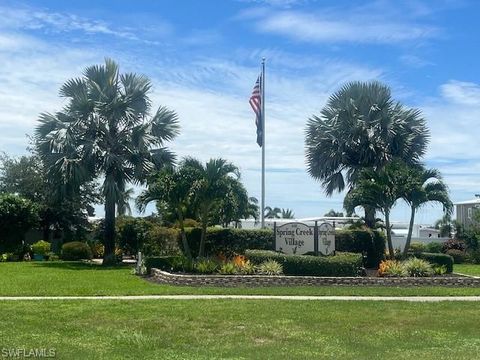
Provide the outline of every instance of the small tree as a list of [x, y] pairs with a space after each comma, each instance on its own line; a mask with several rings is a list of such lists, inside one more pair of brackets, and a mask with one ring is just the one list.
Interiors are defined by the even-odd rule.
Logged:
[[205, 253], [205, 244], [207, 227], [210, 221], [212, 214], [216, 206], [228, 193], [228, 185], [231, 177], [238, 179], [240, 175], [238, 168], [234, 165], [221, 158], [215, 159], [211, 159], [204, 165], [198, 160], [192, 158], [188, 158], [183, 161], [185, 166], [195, 170], [198, 175], [197, 180], [193, 183], [192, 190], [195, 196], [195, 202], [199, 220], [202, 226], [199, 252], [198, 256], [203, 257]]
[[38, 215], [38, 209], [34, 203], [29, 200], [13, 194], [4, 194], [0, 196], [0, 252], [18, 252], [22, 245], [25, 233], [32, 228], [37, 225], [39, 220]]
[[137, 206], [140, 211], [144, 211], [146, 206], [153, 201], [157, 201], [161, 205], [156, 208], [161, 208], [170, 212], [177, 219], [180, 230], [183, 249], [186, 256], [191, 260], [192, 256], [186, 237], [184, 222], [186, 213], [190, 207], [194, 206], [194, 195], [192, 189], [192, 184], [198, 179], [199, 175], [197, 171], [187, 166], [182, 162], [178, 168], [169, 167], [154, 175], [149, 178], [147, 189], [141, 193], [137, 200]]
[[416, 211], [422, 206], [430, 202], [436, 202], [442, 204], [447, 215], [449, 216], [453, 208], [453, 205], [449, 197], [447, 185], [442, 180], [440, 172], [435, 169], [426, 169], [420, 166], [406, 168], [405, 177], [401, 180], [402, 184], [401, 196], [410, 207], [411, 213], [408, 233], [404, 250], [404, 255], [406, 255], [409, 249], [411, 241]]
[[379, 171], [365, 170], [360, 173], [355, 187], [348, 192], [344, 200], [344, 206], [347, 212], [353, 212], [357, 206], [367, 205], [382, 212], [385, 218], [385, 222], [389, 254], [391, 258], [394, 258], [394, 250], [391, 236], [390, 213], [397, 200], [402, 196], [402, 176], [404, 176], [407, 167], [401, 162], [392, 162]]

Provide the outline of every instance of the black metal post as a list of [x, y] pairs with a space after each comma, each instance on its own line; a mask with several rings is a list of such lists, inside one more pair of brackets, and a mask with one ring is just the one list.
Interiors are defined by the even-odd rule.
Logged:
[[318, 221], [315, 221], [314, 232], [314, 252], [315, 256], [318, 256]]

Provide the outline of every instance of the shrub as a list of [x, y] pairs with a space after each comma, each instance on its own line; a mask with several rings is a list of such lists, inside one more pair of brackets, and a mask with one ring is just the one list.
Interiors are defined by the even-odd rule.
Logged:
[[384, 260], [385, 248], [385, 238], [383, 234], [377, 231], [373, 231], [369, 229], [364, 228], [362, 229], [342, 230], [336, 232], [336, 251], [359, 253], [366, 254], [365, 266], [369, 268], [378, 268], [380, 261]]
[[480, 264], [480, 249], [476, 249], [478, 250], [470, 251], [471, 252], [467, 253], [467, 257], [469, 261], [470, 262], [476, 264]]
[[432, 266], [428, 261], [414, 257], [410, 258], [403, 263], [403, 267], [409, 276], [416, 277], [425, 277], [433, 275], [433, 270]]
[[233, 262], [226, 262], [221, 265], [218, 271], [220, 274], [229, 275], [236, 274], [237, 272], [237, 268]]
[[407, 276], [407, 272], [403, 266], [402, 267], [402, 263], [396, 260], [385, 260], [381, 262], [379, 266], [378, 275], [382, 277], [402, 277]]
[[423, 252], [426, 252], [427, 247], [426, 244], [419, 242], [412, 242], [410, 245], [409, 251], [414, 253], [415, 254]]
[[466, 249], [466, 245], [464, 241], [456, 239], [448, 239], [450, 240], [445, 241], [442, 246], [442, 250], [445, 254], [448, 250], [452, 250], [450, 249], [465, 251]]
[[31, 245], [34, 254], [41, 255], [45, 256], [49, 251], [50, 253], [51, 245], [49, 242], [42, 240], [39, 241]]
[[466, 252], [461, 250], [454, 249], [450, 249], [446, 251], [446, 254], [451, 256], [453, 259], [455, 264], [460, 264], [464, 262], [466, 257]]
[[273, 251], [257, 250], [247, 250], [245, 253], [246, 257], [253, 263], [258, 265], [267, 260], [274, 260], [280, 263], [283, 267], [284, 274], [289, 275], [324, 276], [357, 276], [362, 268], [362, 255], [353, 253], [343, 253], [337, 252], [336, 256], [321, 256], [299, 255], [287, 255]]
[[426, 245], [426, 250], [423, 252], [436, 253], [442, 253], [443, 246], [442, 243], [436, 242], [431, 242]]
[[180, 262], [173, 259], [180, 258], [182, 257], [180, 256], [158, 256], [156, 257], [146, 257], [145, 260], [145, 265], [147, 269], [147, 273], [148, 271], [149, 273], [152, 268], [155, 268], [166, 271], [172, 271], [173, 269], [173, 264]]
[[92, 257], [92, 253], [90, 247], [86, 243], [77, 241], [67, 243], [63, 244], [61, 252], [61, 258], [64, 260], [74, 261], [78, 260], [91, 259]]
[[145, 237], [143, 245], [141, 249], [144, 255], [149, 256], [173, 256], [181, 254], [181, 250], [179, 246], [180, 234], [179, 230], [174, 228], [168, 228], [156, 225], [150, 226], [150, 228]]
[[56, 254], [53, 252], [48, 252], [46, 255], [46, 259], [49, 261], [56, 261], [60, 260], [60, 257]]
[[23, 198], [17, 195], [11, 194], [2, 194], [0, 197], [0, 253], [9, 252], [20, 253], [22, 248], [22, 243], [26, 232], [37, 224], [39, 219], [37, 206], [29, 200]]
[[447, 273], [451, 273], [453, 271], [453, 267], [454, 261], [452, 257], [450, 255], [437, 253], [421, 253], [416, 255], [417, 258], [423, 259], [427, 261], [433, 265], [437, 265], [440, 266], [445, 265], [447, 269]]
[[259, 274], [266, 275], [280, 275], [283, 273], [283, 269], [282, 265], [278, 262], [274, 260], [267, 260], [263, 262], [262, 262], [257, 268]]
[[249, 275], [250, 275], [255, 273], [256, 269], [255, 265], [248, 260], [247, 260], [240, 265], [237, 265], [237, 270], [240, 274]]
[[[200, 227], [201, 224], [197, 221], [193, 219], [189, 218], [186, 219], [185, 218], [183, 222], [184, 228], [196, 228]], [[176, 221], [174, 227], [176, 228], [180, 228], [180, 225], [178, 221]]]
[[144, 218], [139, 218], [126, 216], [118, 217], [116, 224], [116, 237], [118, 244], [126, 253], [135, 254], [140, 250], [148, 237], [148, 233], [152, 227], [153, 223]]
[[5, 262], [18, 261], [18, 255], [17, 255], [13, 253], [2, 253], [0, 257], [0, 262]]
[[210, 274], [216, 272], [219, 266], [218, 262], [212, 259], [205, 258], [205, 259], [198, 260], [195, 264], [195, 269], [198, 273], [205, 274]]
[[[206, 236], [205, 249], [206, 254], [211, 256], [222, 252], [226, 257], [231, 257], [237, 254], [244, 254], [246, 249], [273, 250], [273, 231], [268, 229], [260, 230], [232, 229], [228, 228], [208, 228]], [[191, 249], [193, 254], [198, 253], [200, 241], [201, 228], [187, 228], [186, 231], [187, 240]]]
[[97, 241], [94, 242], [90, 244], [93, 258], [102, 258], [104, 255], [104, 245], [101, 243]]
[[436, 275], [443, 275], [447, 273], [447, 267], [445, 265], [437, 266], [439, 265], [434, 265], [433, 268], [433, 273]]

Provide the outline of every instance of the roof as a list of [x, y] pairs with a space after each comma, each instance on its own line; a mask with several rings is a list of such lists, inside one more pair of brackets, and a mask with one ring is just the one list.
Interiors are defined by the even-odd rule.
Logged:
[[474, 199], [465, 201], [459, 202], [454, 203], [454, 205], [469, 205], [480, 204], [480, 198], [478, 198]]

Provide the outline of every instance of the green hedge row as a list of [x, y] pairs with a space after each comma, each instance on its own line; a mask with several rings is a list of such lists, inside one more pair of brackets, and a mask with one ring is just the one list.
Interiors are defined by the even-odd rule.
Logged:
[[267, 260], [274, 260], [282, 264], [284, 275], [291, 275], [318, 276], [358, 276], [362, 267], [362, 255], [357, 253], [342, 253], [338, 252], [335, 256], [321, 256], [299, 255], [288, 255], [266, 250], [246, 250], [245, 255], [253, 264], [260, 264]]
[[[222, 253], [228, 256], [234, 254], [243, 254], [248, 249], [272, 250], [274, 240], [273, 231], [268, 229], [262, 230], [233, 229], [229, 228], [216, 228], [212, 227], [207, 229], [207, 233], [205, 245], [205, 250], [207, 255], [215, 255]], [[201, 228], [187, 228], [186, 231], [187, 240], [194, 256], [198, 253], [201, 235]]]
[[344, 230], [336, 231], [336, 250], [345, 252], [362, 253], [366, 254], [365, 267], [370, 268], [378, 268], [379, 263], [385, 258], [385, 238], [383, 233], [366, 229], [355, 229], [353, 230]]
[[157, 268], [166, 271], [171, 271], [174, 266], [175, 263], [179, 261], [183, 257], [177, 256], [151, 256], [153, 257], [149, 257], [145, 258], [145, 266], [147, 269], [148, 274], [152, 268]]
[[412, 255], [414, 256], [425, 260], [435, 265], [439, 265], [440, 266], [445, 265], [447, 269], [447, 273], [451, 273], [453, 270], [454, 259], [450, 255], [439, 253], [430, 253], [422, 252], [424, 253], [419, 253]]

